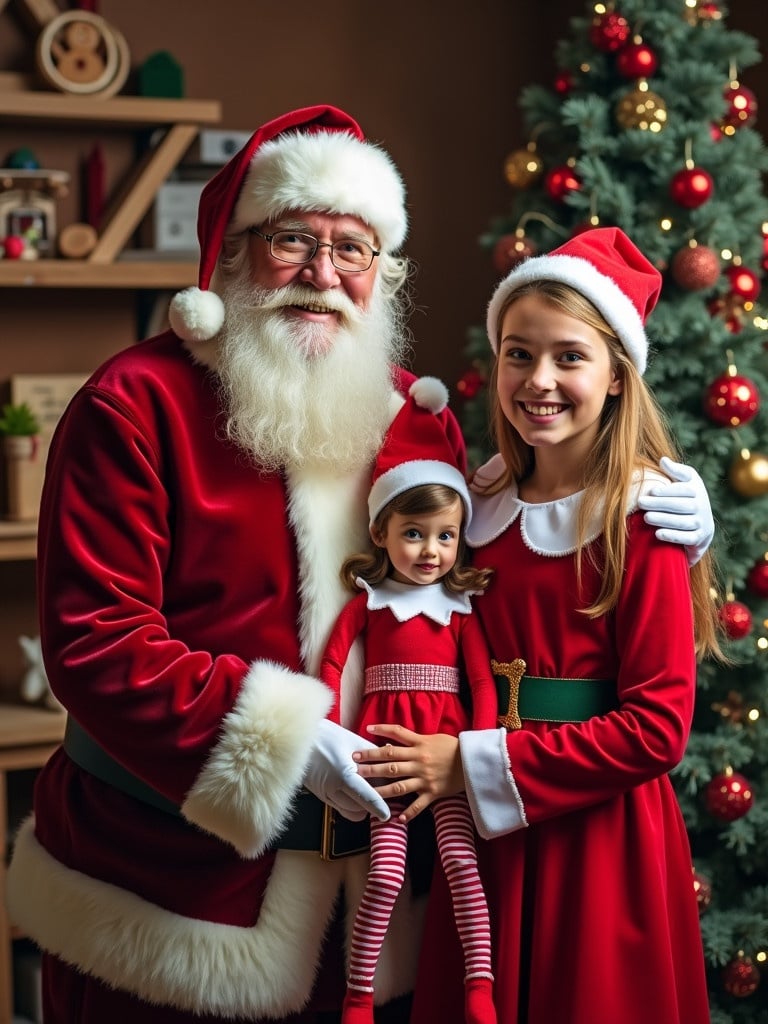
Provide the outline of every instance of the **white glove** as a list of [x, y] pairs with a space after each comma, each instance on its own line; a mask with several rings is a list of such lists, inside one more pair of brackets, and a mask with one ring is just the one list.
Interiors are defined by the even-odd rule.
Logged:
[[354, 751], [372, 748], [376, 745], [335, 723], [325, 719], [319, 723], [312, 752], [303, 784], [313, 794], [352, 821], [359, 821], [370, 814], [385, 822], [390, 816], [389, 807], [372, 786], [357, 772], [357, 766], [351, 756]]
[[687, 465], [674, 462], [666, 456], [660, 460], [660, 467], [665, 473], [673, 478], [673, 482], [656, 485], [639, 498], [639, 507], [647, 512], [644, 518], [648, 525], [657, 527], [656, 536], [661, 540], [685, 545], [689, 563], [693, 567], [709, 547], [713, 539], [715, 527], [708, 493], [703, 481], [695, 469]]

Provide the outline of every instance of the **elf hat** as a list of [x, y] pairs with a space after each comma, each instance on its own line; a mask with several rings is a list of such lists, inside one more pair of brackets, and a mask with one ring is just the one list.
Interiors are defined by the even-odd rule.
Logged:
[[168, 317], [175, 333], [185, 341], [203, 341], [215, 336], [223, 324], [225, 312], [222, 300], [209, 289], [227, 230], [241, 231], [280, 216], [292, 208], [358, 216], [374, 230], [379, 248], [390, 253], [403, 243], [407, 228], [404, 184], [393, 162], [384, 149], [366, 141], [359, 125], [347, 114], [333, 106], [321, 105], [292, 111], [260, 127], [241, 150], [206, 185], [201, 195], [198, 213], [198, 234], [200, 253], [198, 285], [175, 295]]
[[640, 373], [644, 374], [647, 362], [648, 342], [644, 326], [660, 294], [662, 277], [660, 273], [646, 258], [622, 230], [616, 227], [590, 229], [579, 234], [548, 254], [527, 259], [514, 268], [498, 286], [490, 301], [487, 312], [487, 332], [493, 351], [497, 355], [500, 318], [512, 294], [527, 283], [542, 280], [551, 280], [571, 286], [591, 302], [613, 329]]
[[380, 512], [393, 498], [414, 487], [426, 484], [442, 484], [455, 490], [464, 504], [464, 526], [470, 522], [472, 514], [471, 501], [465, 477], [458, 467], [443, 425], [436, 416], [447, 406], [448, 392], [442, 381], [433, 377], [421, 377], [411, 384], [406, 401], [392, 422], [377, 458], [373, 476], [373, 483], [368, 500], [369, 518], [371, 527]]

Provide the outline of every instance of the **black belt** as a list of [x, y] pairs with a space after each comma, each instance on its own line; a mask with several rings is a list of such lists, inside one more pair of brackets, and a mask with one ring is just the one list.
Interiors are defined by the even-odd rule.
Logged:
[[585, 721], [593, 717], [603, 715], [619, 707], [615, 680], [588, 678], [565, 679], [525, 675], [526, 664], [521, 658], [505, 663], [492, 660], [491, 665], [496, 685], [500, 714], [497, 722], [509, 730], [520, 729], [522, 720], [545, 721], [560, 723]]
[[[302, 790], [297, 797], [293, 814], [286, 827], [270, 848], [318, 852], [323, 860], [331, 860], [368, 851], [370, 844], [370, 829], [368, 817], [359, 822], [350, 821], [306, 790]], [[66, 726], [63, 747], [68, 756], [81, 768], [105, 783], [118, 789], [130, 796], [169, 814], [182, 817], [177, 805], [122, 766], [85, 732], [72, 717], [68, 716]]]

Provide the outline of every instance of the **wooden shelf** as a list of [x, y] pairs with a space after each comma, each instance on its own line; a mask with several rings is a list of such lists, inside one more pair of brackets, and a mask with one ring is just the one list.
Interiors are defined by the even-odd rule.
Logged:
[[32, 560], [36, 559], [37, 535], [37, 521], [19, 523], [0, 520], [0, 561], [9, 561]]
[[149, 127], [167, 124], [217, 124], [221, 119], [221, 105], [217, 100], [165, 99], [125, 96], [103, 99], [50, 92], [14, 92], [0, 93], [0, 116], [3, 120], [18, 121], [36, 120], [51, 123], [69, 122], [74, 126], [97, 123], [108, 127], [113, 124], [117, 127]]
[[0, 288], [39, 287], [58, 288], [78, 288], [171, 289], [183, 288], [197, 283], [198, 267], [196, 262], [183, 262], [159, 259], [122, 259], [118, 257], [113, 263], [95, 263], [85, 260], [0, 260]]
[[43, 763], [38, 753], [27, 755], [26, 749], [49, 745], [58, 746], [63, 738], [67, 714], [62, 710], [50, 710], [30, 705], [4, 703], [0, 702], [0, 767], [5, 767], [5, 758], [10, 747], [13, 751], [14, 767], [35, 767]]
[[84, 260], [62, 262], [55, 260], [49, 261], [50, 277], [44, 268], [36, 272], [28, 266], [2, 267], [0, 286], [163, 288], [185, 286], [196, 279], [183, 269], [173, 276], [171, 263], [153, 267], [146, 263], [130, 272], [118, 268], [113, 277], [100, 276], [99, 271], [104, 268], [111, 270], [152, 204], [159, 189], [198, 135], [202, 125], [219, 123], [222, 105], [217, 101], [122, 96], [105, 99], [49, 92], [9, 91], [0, 93], [0, 121], [10, 122], [54, 124], [58, 127], [79, 127], [96, 124], [115, 130], [158, 127], [166, 129], [137, 162], [130, 176], [110, 202], [94, 248]]

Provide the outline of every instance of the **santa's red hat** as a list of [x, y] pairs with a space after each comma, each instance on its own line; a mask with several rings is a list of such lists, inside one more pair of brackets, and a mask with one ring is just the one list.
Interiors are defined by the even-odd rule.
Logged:
[[613, 329], [640, 373], [644, 373], [647, 364], [648, 342], [644, 326], [659, 297], [662, 279], [661, 275], [622, 230], [617, 227], [591, 229], [581, 233], [548, 254], [527, 259], [514, 268], [498, 286], [489, 304], [487, 312], [487, 332], [493, 351], [497, 354], [501, 315], [513, 293], [531, 281], [549, 280], [570, 285], [594, 305]]
[[321, 105], [292, 111], [258, 128], [244, 147], [204, 186], [198, 210], [198, 234], [200, 254], [198, 286], [179, 293], [172, 301], [169, 316], [172, 329], [185, 341], [200, 341], [215, 337], [224, 322], [224, 305], [219, 297], [209, 290], [226, 231], [257, 226], [292, 209], [308, 210], [358, 216], [374, 230], [379, 248], [386, 253], [396, 250], [404, 240], [407, 228], [404, 184], [392, 160], [383, 149], [365, 140], [360, 126], [347, 114], [333, 106]]
[[377, 458], [368, 503], [370, 526], [382, 510], [393, 498], [414, 487], [426, 484], [441, 484], [453, 489], [462, 500], [465, 511], [464, 526], [470, 522], [472, 514], [471, 501], [465, 477], [458, 467], [444, 427], [437, 416], [448, 404], [448, 392], [442, 381], [433, 377], [422, 377], [412, 383], [406, 401], [392, 422]]

